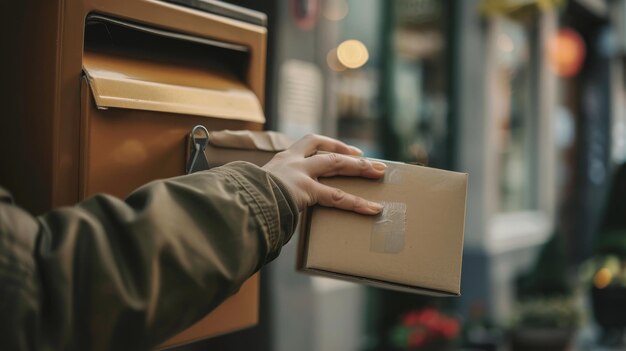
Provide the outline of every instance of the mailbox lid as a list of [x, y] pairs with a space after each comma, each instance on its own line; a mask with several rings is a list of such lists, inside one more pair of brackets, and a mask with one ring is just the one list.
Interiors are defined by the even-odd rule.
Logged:
[[172, 65], [165, 61], [117, 54], [85, 51], [83, 58], [83, 69], [96, 104], [99, 109], [114, 108], [121, 108], [164, 112], [212, 117], [259, 123], [265, 122], [262, 106], [257, 96], [233, 74], [213, 63], [205, 63], [201, 65]]

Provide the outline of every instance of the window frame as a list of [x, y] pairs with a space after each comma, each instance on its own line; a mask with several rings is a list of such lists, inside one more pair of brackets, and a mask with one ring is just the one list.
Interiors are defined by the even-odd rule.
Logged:
[[555, 199], [557, 190], [555, 176], [556, 147], [553, 138], [553, 118], [556, 105], [556, 77], [549, 67], [543, 50], [550, 35], [557, 30], [557, 17], [555, 13], [537, 11], [536, 16], [537, 26], [535, 47], [532, 53], [531, 61], [535, 67], [531, 69], [531, 84], [536, 88], [530, 100], [535, 102], [535, 117], [530, 125], [532, 129], [530, 140], [536, 140], [530, 151], [536, 167], [534, 190], [534, 208], [501, 213], [499, 204], [500, 190], [499, 155], [496, 147], [498, 130], [498, 115], [489, 93], [493, 89], [497, 79], [496, 51], [497, 39], [501, 17], [497, 16], [488, 19], [487, 26], [487, 62], [486, 103], [488, 118], [487, 128], [488, 146], [486, 150], [485, 174], [489, 177], [486, 200], [487, 214], [485, 246], [488, 251], [498, 253], [540, 245], [548, 239], [554, 228]]

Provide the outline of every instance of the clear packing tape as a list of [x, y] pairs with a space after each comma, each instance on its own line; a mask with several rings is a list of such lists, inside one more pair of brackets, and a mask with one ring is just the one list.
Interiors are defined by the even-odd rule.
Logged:
[[407, 208], [406, 203], [393, 202], [382, 202], [383, 209], [374, 222], [372, 227], [370, 243], [370, 251], [374, 252], [390, 254], [396, 254], [403, 251], [405, 244], [406, 212]]

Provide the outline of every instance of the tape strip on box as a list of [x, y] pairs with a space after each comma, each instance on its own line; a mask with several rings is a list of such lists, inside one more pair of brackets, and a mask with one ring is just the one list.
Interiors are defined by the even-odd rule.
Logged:
[[404, 249], [405, 241], [406, 213], [406, 204], [397, 202], [382, 202], [383, 207], [383, 211], [376, 219], [372, 228], [370, 246], [370, 251], [380, 253], [395, 254], [399, 253]]
[[388, 184], [400, 184], [402, 180], [403, 176], [403, 172], [401, 169], [393, 167], [389, 167], [385, 172], [385, 174], [382, 180], [383, 183]]

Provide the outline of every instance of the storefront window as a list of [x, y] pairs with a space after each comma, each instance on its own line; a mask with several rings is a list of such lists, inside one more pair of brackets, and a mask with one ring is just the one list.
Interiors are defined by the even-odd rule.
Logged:
[[[380, 0], [326, 0], [323, 12], [325, 18], [337, 26], [333, 34], [332, 48], [327, 52], [325, 59], [330, 75], [329, 80], [333, 95], [330, 100], [334, 103], [334, 129], [338, 138], [362, 149], [369, 157], [383, 157], [382, 150], [379, 140], [379, 91], [381, 64], [381, 58], [385, 53], [380, 50], [381, 12], [384, 3]], [[328, 27], [324, 30], [330, 31]]]
[[537, 157], [536, 153], [537, 133], [535, 120], [537, 115], [535, 95], [537, 91], [534, 76], [537, 72], [536, 57], [536, 37], [532, 19], [514, 20], [501, 17], [496, 23], [497, 28], [495, 40], [495, 60], [493, 88], [489, 100], [495, 110], [496, 141], [499, 181], [499, 212], [510, 212], [535, 209], [536, 185], [535, 174], [537, 170]]
[[[362, 0], [343, 1], [326, 1], [325, 18], [341, 18], [336, 36], [336, 42], [326, 56], [326, 63], [332, 73], [334, 83], [330, 87], [335, 92], [333, 99], [336, 109], [336, 133], [339, 138], [362, 148], [367, 155], [406, 162], [416, 162], [442, 168], [450, 167], [451, 139], [448, 123], [450, 47], [449, 38], [449, 1], [433, 0], [398, 0], [394, 1]], [[343, 45], [351, 50], [342, 53], [341, 49]], [[361, 51], [360, 44], [366, 49]]]
[[393, 2], [391, 31], [390, 35], [391, 47], [386, 73], [389, 80], [386, 103], [391, 135], [384, 142], [392, 145], [386, 149], [389, 157], [405, 161], [422, 163], [438, 167], [449, 167], [447, 154], [448, 148], [448, 69], [449, 65], [448, 54], [448, 16], [444, 14], [448, 8], [447, 2], [436, 0], [404, 0]]

